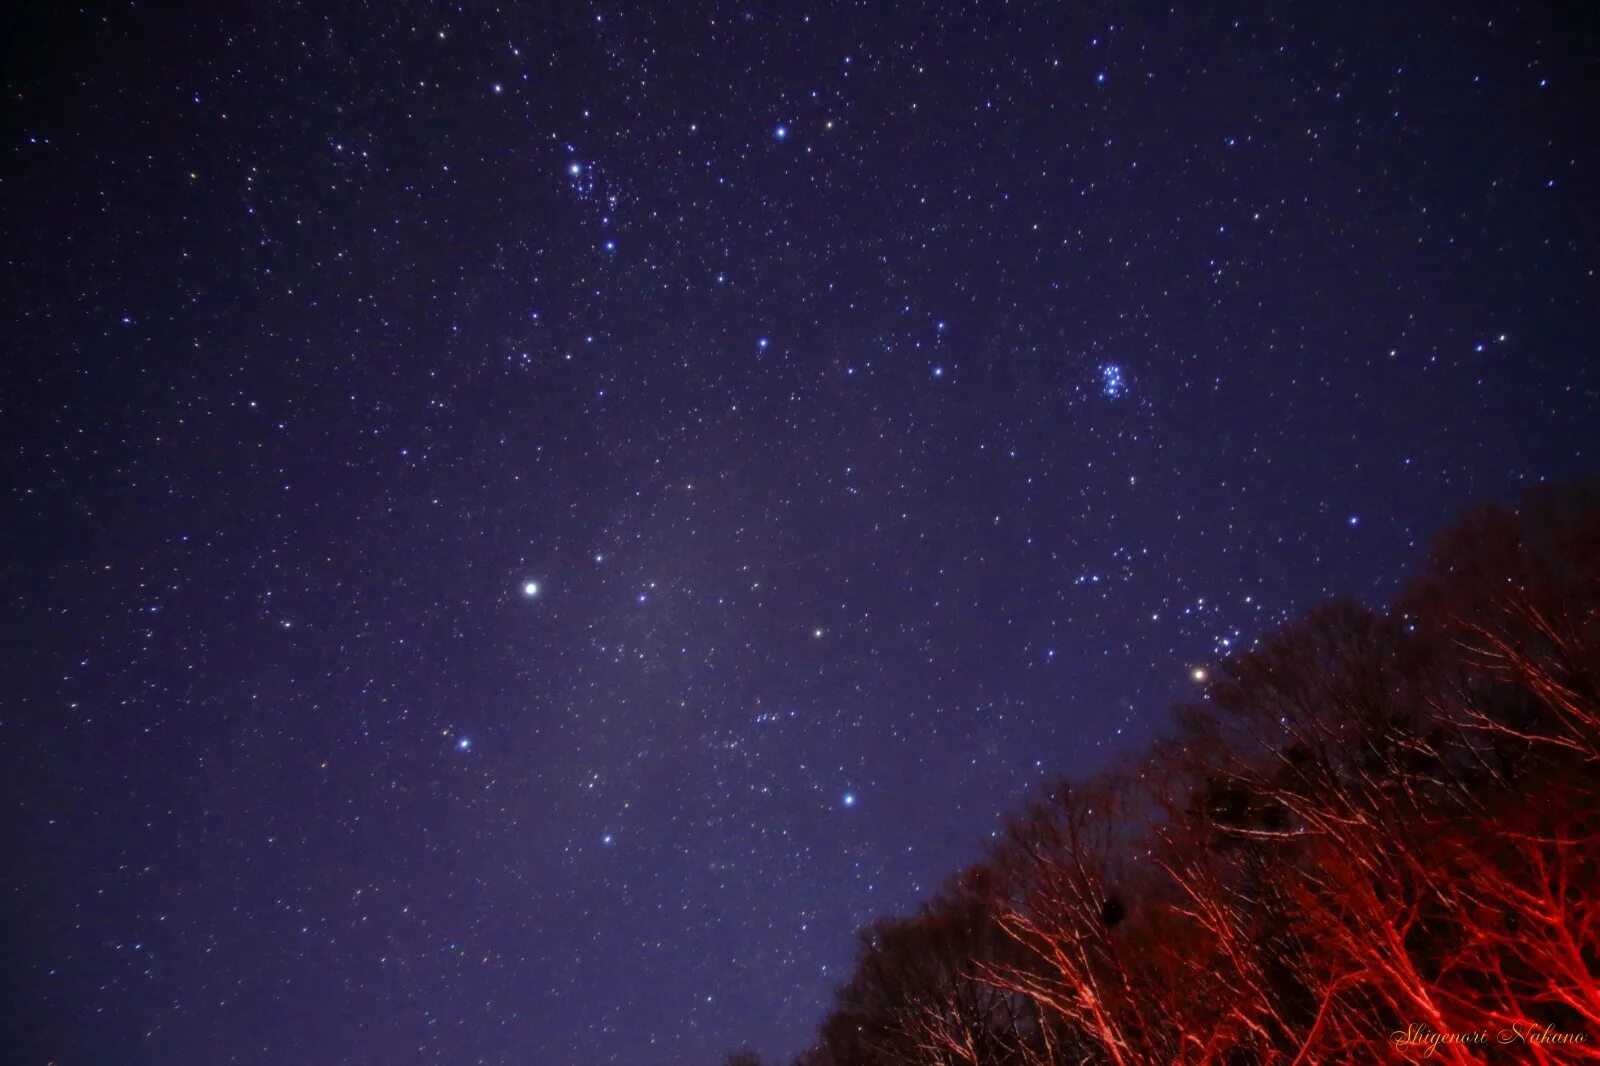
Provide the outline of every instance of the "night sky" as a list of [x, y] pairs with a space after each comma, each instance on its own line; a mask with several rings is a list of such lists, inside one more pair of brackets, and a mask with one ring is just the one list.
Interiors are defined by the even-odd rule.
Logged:
[[858, 924], [912, 907], [964, 863], [1047, 776], [1089, 773], [1150, 740], [1201, 669], [1336, 593], [1382, 604], [1459, 508], [1597, 471], [1596, 208], [1599, 37], [1584, 5], [566, 4], [34, 4], [6, 15], [2, 173], [5, 697], [0, 702], [4, 998], [18, 1064], [710, 1064], [740, 1045], [779, 1057], [800, 1050], [850, 964]]

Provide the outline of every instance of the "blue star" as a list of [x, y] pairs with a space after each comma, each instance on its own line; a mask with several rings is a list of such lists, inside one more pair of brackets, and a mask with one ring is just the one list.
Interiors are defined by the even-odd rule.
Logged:
[[779, 124], [774, 131], [774, 136], [776, 139], [781, 141], [786, 139], [788, 135], [788, 130], [786, 126]]
[[1107, 364], [1101, 367], [1101, 392], [1106, 398], [1117, 399], [1125, 395], [1127, 388], [1122, 369], [1118, 364]]
[[469, 737], [462, 736], [457, 741], [455, 746], [457, 751], [464, 752], [471, 751], [472, 743]]

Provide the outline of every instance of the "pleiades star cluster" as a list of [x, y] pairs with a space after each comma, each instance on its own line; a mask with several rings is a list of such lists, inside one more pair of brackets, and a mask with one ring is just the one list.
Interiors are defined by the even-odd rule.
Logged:
[[6, 667], [0, 711], [6, 1061], [33, 1064], [706, 1064], [743, 1045], [779, 1061], [802, 1048], [851, 961], [857, 925], [911, 907], [966, 862], [1046, 777], [1093, 772], [1150, 740], [1213, 665], [1334, 594], [1382, 604], [1461, 507], [1596, 472], [1596, 28], [1586, 4], [476, 3], [160, 4], [18, 4], [4, 27], [3, 234]]

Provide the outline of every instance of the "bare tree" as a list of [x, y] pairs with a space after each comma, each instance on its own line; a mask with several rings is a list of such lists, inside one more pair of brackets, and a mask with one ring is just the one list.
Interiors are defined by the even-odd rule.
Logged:
[[[1588, 489], [1533, 495], [1521, 512], [1476, 512], [1440, 541], [1429, 569], [1388, 613], [1337, 600], [1219, 669], [1200, 700], [1178, 712], [1176, 731], [1138, 762], [1088, 782], [1054, 788], [1012, 820], [1001, 845], [914, 917], [880, 922], [865, 932], [858, 967], [802, 1066], [1061, 1066], [1065, 1064], [1303, 1065], [1416, 1056], [1461, 1066], [1489, 1061], [1490, 1045], [1509, 1041], [1532, 1062], [1600, 1062], [1600, 493]], [[1484, 1033], [1484, 1042], [1443, 1038]]]

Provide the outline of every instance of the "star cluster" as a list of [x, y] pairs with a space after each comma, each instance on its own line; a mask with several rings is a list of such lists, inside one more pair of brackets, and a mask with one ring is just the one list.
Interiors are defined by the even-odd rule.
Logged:
[[1215, 662], [1334, 593], [1380, 602], [1456, 508], [1594, 470], [1594, 26], [1552, 7], [1240, 4], [1226, 17], [1163, 5], [466, 5], [32, 8], [10, 34], [4, 156], [9, 649], [4, 765], [9, 992], [24, 1062], [707, 1063], [740, 1044], [783, 1056], [800, 1049], [849, 963], [857, 924], [910, 906], [980, 851], [1002, 816], [1049, 775], [1090, 771], [1149, 738]]

